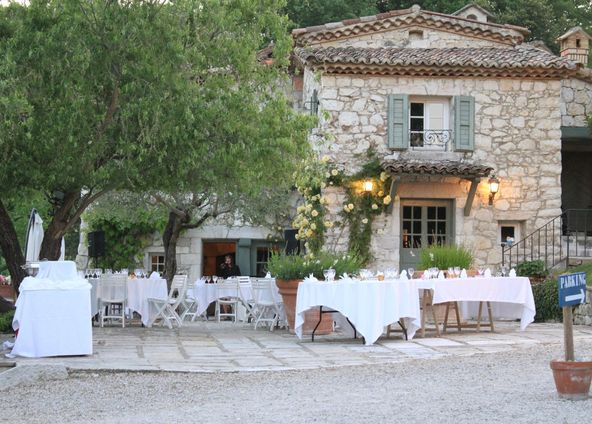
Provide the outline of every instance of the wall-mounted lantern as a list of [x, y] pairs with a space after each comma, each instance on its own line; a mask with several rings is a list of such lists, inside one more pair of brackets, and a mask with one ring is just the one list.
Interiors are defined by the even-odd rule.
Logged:
[[498, 194], [500, 181], [494, 175], [488, 179], [490, 195], [489, 193], [489, 205], [493, 205], [493, 200], [497, 192]]

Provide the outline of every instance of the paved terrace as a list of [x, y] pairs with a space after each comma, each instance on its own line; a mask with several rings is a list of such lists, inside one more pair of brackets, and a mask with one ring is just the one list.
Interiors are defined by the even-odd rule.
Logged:
[[[345, 338], [338, 334], [327, 336], [317, 336], [314, 343], [308, 338], [300, 340], [285, 330], [269, 331], [263, 328], [253, 329], [251, 325], [226, 322], [218, 323], [212, 321], [188, 323], [181, 329], [129, 327], [93, 327], [93, 338], [94, 352], [93, 356], [42, 358], [38, 359], [20, 358], [0, 361], [16, 361], [17, 365], [61, 365], [73, 370], [118, 370], [141, 371], [208, 372], [233, 372], [313, 369], [346, 366], [397, 363], [421, 359], [436, 359], [448, 356], [467, 356], [485, 353], [493, 353], [521, 349], [535, 349], [539, 346], [551, 344], [560, 345], [563, 341], [562, 324], [531, 324], [524, 332], [520, 331], [518, 322], [496, 322], [496, 332], [465, 330], [460, 333], [454, 330], [441, 337], [417, 337], [411, 341], [406, 341], [398, 334], [382, 337], [373, 346], [363, 346], [360, 339]], [[592, 326], [574, 326], [574, 336], [577, 354], [579, 340], [592, 340]]]

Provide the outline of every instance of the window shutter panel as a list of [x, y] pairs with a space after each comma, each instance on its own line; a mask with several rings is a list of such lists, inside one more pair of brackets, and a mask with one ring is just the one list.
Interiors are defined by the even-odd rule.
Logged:
[[455, 147], [456, 151], [474, 151], [474, 124], [475, 118], [474, 97], [468, 96], [455, 96], [454, 100], [455, 106], [455, 135], [454, 133]]
[[395, 149], [407, 149], [409, 145], [409, 132], [408, 128], [409, 118], [409, 110], [408, 95], [404, 94], [390, 94], [388, 97], [388, 109], [387, 113], [388, 117], [387, 121], [388, 123], [387, 133], [388, 141], [388, 147]]

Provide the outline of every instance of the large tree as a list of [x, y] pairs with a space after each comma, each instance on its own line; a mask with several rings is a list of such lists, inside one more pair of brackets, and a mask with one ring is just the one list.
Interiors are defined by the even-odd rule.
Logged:
[[[150, 188], [169, 189], [191, 170], [207, 176], [211, 169], [222, 169], [228, 165], [216, 153], [222, 148], [232, 157], [252, 159], [251, 149], [266, 155], [264, 143], [275, 139], [272, 133], [251, 140], [248, 135], [258, 135], [255, 130], [236, 135], [242, 125], [258, 125], [262, 119], [244, 122], [235, 119], [258, 117], [254, 111], [265, 111], [276, 129], [282, 121], [288, 128], [293, 117], [284, 107], [270, 108], [272, 96], [259, 88], [266, 82], [277, 80], [290, 47], [286, 28], [287, 20], [276, 12], [283, 6], [281, 0], [182, 0], [171, 2], [145, 1], [72, 0], [48, 1], [33, 0], [27, 7], [14, 4], [0, 10], [0, 46], [3, 56], [0, 68], [0, 153], [4, 160], [0, 181], [0, 247], [17, 287], [23, 276], [19, 269], [24, 260], [12, 222], [3, 201], [24, 189], [32, 188], [46, 193], [55, 204], [54, 214], [46, 229], [40, 257], [57, 260], [62, 237], [91, 203], [109, 190], [124, 188], [139, 190]], [[260, 66], [256, 60], [256, 49], [273, 41], [275, 62], [269, 66]], [[272, 147], [276, 149], [296, 139], [282, 135]], [[251, 115], [235, 113], [238, 109], [251, 111]]]

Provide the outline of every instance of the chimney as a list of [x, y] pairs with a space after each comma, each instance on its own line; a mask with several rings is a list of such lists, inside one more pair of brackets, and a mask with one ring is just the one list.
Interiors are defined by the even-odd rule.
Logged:
[[589, 55], [589, 47], [592, 37], [585, 32], [581, 27], [574, 27], [555, 40], [560, 44], [560, 54], [562, 57], [566, 57], [574, 62], [582, 64], [587, 68]]

